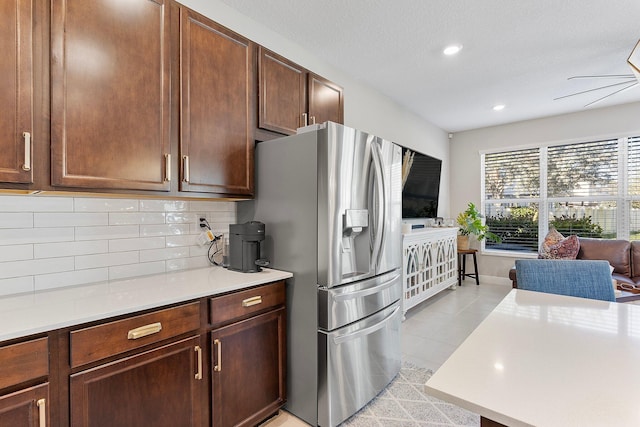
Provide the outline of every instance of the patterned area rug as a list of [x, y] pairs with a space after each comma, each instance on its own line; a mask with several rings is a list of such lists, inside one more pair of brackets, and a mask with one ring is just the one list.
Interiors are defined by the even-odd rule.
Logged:
[[341, 427], [403, 427], [452, 426], [480, 426], [480, 416], [426, 394], [424, 390], [424, 385], [431, 375], [432, 371], [416, 367], [407, 363], [403, 363], [401, 371], [388, 387], [366, 406], [342, 424]]

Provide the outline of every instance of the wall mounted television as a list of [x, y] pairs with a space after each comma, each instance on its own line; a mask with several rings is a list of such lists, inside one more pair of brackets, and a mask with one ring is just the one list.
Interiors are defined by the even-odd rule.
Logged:
[[402, 215], [404, 219], [419, 218], [437, 218], [438, 205], [442, 160], [405, 148], [403, 148], [403, 179], [407, 176], [403, 186], [402, 195]]

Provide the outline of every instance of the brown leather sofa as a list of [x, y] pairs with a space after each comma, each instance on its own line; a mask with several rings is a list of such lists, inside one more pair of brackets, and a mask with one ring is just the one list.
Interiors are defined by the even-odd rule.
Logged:
[[[606, 239], [579, 238], [580, 246], [577, 259], [596, 260], [607, 260], [614, 269], [611, 277], [621, 283], [627, 283], [636, 285], [640, 285], [640, 241], [634, 241]], [[516, 271], [513, 267], [509, 272], [509, 277], [512, 281], [512, 287], [517, 288]]]

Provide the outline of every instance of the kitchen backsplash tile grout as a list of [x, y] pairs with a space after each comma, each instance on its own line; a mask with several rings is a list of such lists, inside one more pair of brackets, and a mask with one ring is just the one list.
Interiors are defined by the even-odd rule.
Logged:
[[216, 234], [228, 235], [229, 225], [236, 222], [236, 204], [232, 202], [112, 198], [6, 195], [0, 195], [0, 296], [103, 281], [129, 278], [158, 273], [205, 267], [209, 265], [206, 247], [198, 246], [196, 239], [200, 233], [199, 216], [204, 215]]

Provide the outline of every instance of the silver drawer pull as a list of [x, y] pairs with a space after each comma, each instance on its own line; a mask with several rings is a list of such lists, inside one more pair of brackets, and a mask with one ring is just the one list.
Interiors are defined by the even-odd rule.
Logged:
[[160, 322], [158, 322], [136, 328], [128, 331], [127, 339], [132, 340], [141, 338], [150, 335], [160, 332], [162, 330], [162, 326]]
[[262, 297], [260, 296], [255, 296], [243, 300], [242, 302], [242, 306], [244, 307], [248, 307], [262, 303]]

